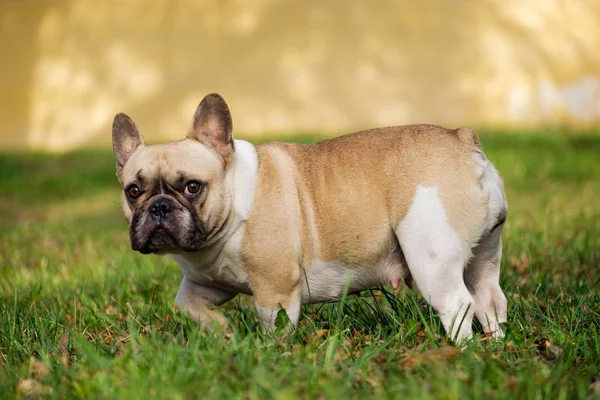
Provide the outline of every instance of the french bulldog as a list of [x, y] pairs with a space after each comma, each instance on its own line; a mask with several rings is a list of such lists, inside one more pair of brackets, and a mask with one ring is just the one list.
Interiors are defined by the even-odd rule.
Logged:
[[499, 324], [506, 321], [507, 301], [498, 282], [502, 252], [501, 233], [508, 212], [503, 183], [496, 169], [486, 157], [475, 133], [467, 128], [451, 130], [433, 125], [413, 125], [367, 130], [311, 144], [273, 142], [256, 146], [232, 137], [232, 119], [227, 104], [219, 94], [210, 94], [200, 101], [185, 140], [158, 145], [146, 145], [134, 122], [125, 114], [115, 115], [112, 133], [118, 179], [123, 186], [122, 209], [128, 222], [131, 247], [141, 253], [172, 254], [184, 275], [176, 297], [176, 306], [201, 324], [224, 320], [216, 308], [241, 293], [253, 295], [260, 320], [267, 331], [273, 329], [277, 312], [284, 308], [292, 324], [298, 323], [302, 304], [337, 300], [346, 293], [390, 285], [395, 289], [408, 280], [414, 282], [424, 298], [439, 314], [447, 335], [458, 342], [472, 337], [472, 321], [475, 316], [486, 332], [498, 338], [504, 335]]

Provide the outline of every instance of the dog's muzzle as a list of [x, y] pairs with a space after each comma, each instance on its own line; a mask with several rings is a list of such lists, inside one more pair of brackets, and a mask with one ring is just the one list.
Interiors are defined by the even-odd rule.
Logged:
[[153, 253], [163, 253], [180, 249], [184, 251], [198, 251], [205, 241], [205, 236], [202, 227], [195, 224], [192, 216], [186, 208], [177, 203], [175, 199], [167, 195], [159, 194], [152, 198], [143, 210], [139, 210], [134, 216], [130, 228], [130, 237], [132, 248], [144, 254]]

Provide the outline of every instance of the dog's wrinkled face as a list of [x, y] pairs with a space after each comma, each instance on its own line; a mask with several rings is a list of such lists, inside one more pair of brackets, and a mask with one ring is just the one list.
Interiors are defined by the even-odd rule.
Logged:
[[187, 139], [163, 145], [145, 146], [142, 138], [132, 121], [124, 114], [116, 115], [113, 127], [113, 145], [117, 158], [117, 174], [123, 186], [122, 209], [128, 222], [132, 248], [143, 253], [173, 253], [198, 251], [223, 224], [230, 210], [232, 200], [225, 181], [228, 164], [234, 151], [229, 110], [221, 97], [213, 94], [203, 100], [197, 110]]
[[122, 199], [122, 207], [130, 225], [130, 238], [133, 249], [145, 253], [160, 253], [172, 251], [178, 248], [188, 252], [199, 250], [217, 221], [211, 221], [211, 214], [222, 215], [225, 197], [222, 192], [224, 174], [223, 163], [214, 153], [201, 144], [192, 140], [162, 145], [145, 147], [135, 152], [123, 169], [122, 180], [124, 191]]

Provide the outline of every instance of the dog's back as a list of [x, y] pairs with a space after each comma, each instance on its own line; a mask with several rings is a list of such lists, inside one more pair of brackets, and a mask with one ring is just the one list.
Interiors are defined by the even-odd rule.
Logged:
[[483, 154], [477, 138], [471, 129], [450, 130], [432, 125], [413, 125], [378, 129], [360, 132], [308, 145], [275, 142], [258, 146], [259, 168], [256, 196], [262, 199], [259, 203], [268, 215], [260, 217], [260, 221], [279, 218], [279, 211], [293, 226], [292, 231], [306, 233], [299, 238], [305, 263], [310, 265], [311, 258], [326, 260], [339, 260], [351, 254], [355, 262], [362, 263], [381, 251], [408, 211], [418, 187], [436, 187], [450, 223], [460, 236], [472, 244], [477, 242], [489, 213], [499, 214], [500, 210], [490, 210], [487, 206], [489, 195], [502, 181], [494, 179], [497, 175]]

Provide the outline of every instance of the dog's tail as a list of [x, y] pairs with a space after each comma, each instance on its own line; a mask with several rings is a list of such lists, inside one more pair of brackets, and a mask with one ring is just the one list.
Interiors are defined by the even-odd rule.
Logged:
[[508, 212], [508, 204], [504, 187], [504, 183], [498, 172], [492, 163], [487, 158], [481, 147], [479, 140], [473, 131], [467, 128], [461, 128], [461, 133], [466, 141], [467, 136], [469, 136], [473, 146], [474, 146], [473, 153], [474, 158], [480, 169], [481, 173], [479, 180], [479, 184], [481, 188], [488, 197], [488, 223], [485, 230], [490, 234], [497, 228], [502, 226], [506, 220]]
[[481, 151], [482, 149], [480, 141], [476, 133], [471, 128], [465, 127], [455, 129], [455, 133], [463, 143], [474, 146]]

